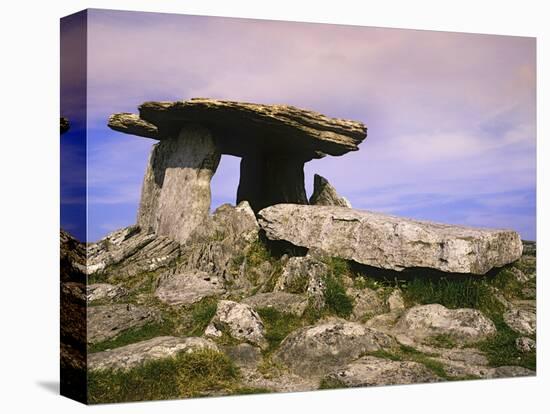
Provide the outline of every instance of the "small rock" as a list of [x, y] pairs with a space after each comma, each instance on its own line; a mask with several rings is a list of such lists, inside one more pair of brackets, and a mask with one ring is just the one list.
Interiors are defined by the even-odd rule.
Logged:
[[346, 198], [339, 195], [334, 187], [330, 184], [328, 180], [321, 176], [315, 173], [314, 178], [314, 188], [312, 196], [310, 197], [309, 204], [312, 205], [319, 205], [338, 206], [350, 208], [352, 207], [350, 202]]
[[306, 293], [308, 297], [312, 299], [313, 305], [319, 309], [324, 306], [324, 296], [325, 284], [324, 279], [328, 271], [327, 265], [314, 256], [309, 255], [302, 257], [291, 257], [284, 266], [282, 273], [275, 286], [274, 291], [283, 291], [291, 293]]
[[87, 308], [87, 315], [88, 321], [87, 325], [88, 333], [88, 343], [93, 344], [114, 338], [127, 329], [140, 327], [153, 322], [159, 322], [161, 319], [159, 312], [150, 308], [128, 304], [117, 304], [113, 305], [91, 306]]
[[503, 317], [506, 324], [512, 329], [522, 334], [527, 335], [533, 335], [536, 331], [536, 314], [528, 310], [520, 309], [511, 309], [504, 313]]
[[264, 326], [259, 315], [252, 307], [248, 305], [226, 300], [221, 300], [218, 304], [217, 310], [215, 315], [205, 330], [205, 335], [212, 337], [221, 337], [224, 331], [235, 339], [246, 341], [252, 344], [259, 346], [263, 349], [267, 347], [267, 342], [264, 336]]
[[261, 352], [259, 348], [246, 343], [242, 343], [235, 346], [227, 346], [222, 349], [225, 353], [238, 367], [243, 368], [255, 369], [261, 361], [262, 357]]
[[365, 356], [330, 374], [325, 378], [330, 382], [331, 380], [346, 387], [356, 387], [386, 385], [421, 383], [435, 382], [441, 380], [435, 374], [422, 364], [410, 361], [396, 361], [370, 356]]
[[395, 342], [390, 336], [355, 322], [349, 322], [340, 320], [322, 322], [319, 324], [298, 329], [287, 336], [283, 341], [273, 357], [287, 366], [295, 373], [304, 376], [326, 374], [356, 359], [367, 352], [376, 351], [394, 346]]
[[520, 352], [525, 353], [530, 352], [536, 350], [536, 343], [533, 339], [526, 337], [520, 337], [516, 339], [515, 343], [516, 347]]
[[199, 301], [206, 297], [217, 296], [223, 294], [225, 290], [217, 277], [198, 270], [189, 270], [179, 274], [164, 277], [159, 281], [159, 285], [155, 292], [155, 296], [160, 300], [165, 303], [172, 305], [191, 304]]
[[242, 300], [241, 303], [243, 303], [251, 306], [255, 309], [266, 308], [272, 308], [280, 312], [293, 314], [297, 316], [302, 316], [308, 304], [308, 300], [305, 296], [301, 295], [278, 291], [274, 292], [260, 293]]
[[88, 359], [88, 368], [92, 371], [107, 369], [129, 369], [147, 361], [161, 359], [173, 356], [180, 352], [193, 352], [199, 350], [207, 349], [218, 351], [216, 344], [209, 340], [203, 338], [193, 337], [180, 338], [178, 337], [164, 336], [150, 339], [110, 350], [89, 354]]
[[360, 289], [348, 288], [346, 291], [347, 295], [353, 300], [354, 305], [352, 315], [353, 320], [360, 320], [365, 317], [376, 315], [384, 311], [384, 306], [382, 301], [374, 290], [368, 288]]
[[486, 338], [497, 331], [492, 321], [483, 315], [480, 311], [473, 309], [449, 309], [439, 304], [430, 304], [426, 305], [415, 306], [407, 310], [401, 317], [393, 329], [398, 332], [418, 340], [422, 340], [429, 337], [443, 334], [451, 336], [455, 340], [460, 343], [475, 342]]
[[390, 311], [400, 310], [405, 309], [405, 303], [401, 290], [397, 289], [394, 289], [388, 298], [387, 301]]
[[128, 290], [121, 286], [114, 285], [105, 283], [99, 283], [87, 285], [87, 299], [89, 302], [101, 300], [117, 300], [122, 298], [128, 295]]

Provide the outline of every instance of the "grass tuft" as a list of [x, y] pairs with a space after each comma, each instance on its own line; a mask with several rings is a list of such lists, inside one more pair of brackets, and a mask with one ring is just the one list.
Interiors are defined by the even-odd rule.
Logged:
[[302, 320], [297, 316], [292, 314], [280, 312], [278, 310], [271, 308], [259, 308], [257, 311], [264, 324], [265, 330], [265, 337], [269, 344], [268, 353], [277, 348], [282, 341], [289, 333], [302, 326]]

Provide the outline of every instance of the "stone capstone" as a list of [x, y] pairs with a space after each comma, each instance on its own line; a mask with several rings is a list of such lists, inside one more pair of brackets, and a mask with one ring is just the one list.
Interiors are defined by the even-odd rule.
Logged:
[[207, 297], [218, 296], [226, 292], [217, 276], [198, 270], [189, 270], [179, 274], [163, 276], [159, 280], [155, 295], [159, 300], [170, 305], [187, 305], [195, 303]]
[[314, 184], [313, 193], [309, 200], [309, 205], [314, 205], [337, 206], [351, 208], [351, 204], [346, 198], [339, 195], [334, 187], [330, 184], [328, 180], [321, 176], [315, 173], [314, 178]]
[[94, 353], [88, 355], [88, 369], [94, 371], [108, 369], [116, 369], [127, 370], [148, 361], [157, 360], [172, 357], [181, 352], [188, 353], [206, 349], [217, 351], [219, 350], [215, 343], [207, 339], [195, 337], [185, 337], [185, 338], [166, 336], [162, 336], [105, 351]]
[[265, 329], [262, 321], [259, 315], [252, 307], [248, 305], [226, 300], [221, 300], [218, 304], [216, 313], [205, 331], [205, 336], [216, 338], [222, 337], [224, 333], [235, 339], [248, 342], [262, 348], [266, 348], [268, 344], [264, 336]]
[[270, 240], [284, 240], [300, 247], [321, 249], [330, 256], [351, 260], [358, 263], [379, 268], [399, 271], [412, 268], [428, 268], [451, 273], [461, 273], [484, 274], [494, 267], [500, 267], [518, 259], [522, 253], [522, 243], [518, 233], [508, 230], [493, 230], [473, 228], [406, 219], [383, 214], [341, 207], [280, 204], [262, 209], [258, 214], [258, 222]]
[[138, 328], [150, 323], [160, 322], [161, 318], [160, 313], [156, 310], [150, 308], [128, 304], [115, 304], [111, 305], [92, 306], [87, 308], [87, 340], [89, 344], [93, 344], [117, 337], [121, 333], [131, 328]]
[[316, 325], [301, 328], [289, 334], [283, 341], [274, 355], [274, 359], [284, 364], [293, 372], [299, 375], [305, 376], [326, 374], [358, 358], [366, 353], [391, 348], [397, 343], [388, 335], [355, 322], [349, 322], [342, 320], [324, 321]]
[[331, 373], [325, 377], [325, 381], [334, 382], [336, 386], [353, 387], [422, 383], [436, 382], [441, 380], [436, 375], [425, 366], [417, 362], [407, 361], [397, 361], [370, 356], [365, 356]]

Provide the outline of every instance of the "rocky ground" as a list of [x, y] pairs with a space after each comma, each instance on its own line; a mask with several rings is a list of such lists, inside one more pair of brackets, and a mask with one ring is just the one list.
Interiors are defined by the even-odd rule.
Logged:
[[[526, 243], [521, 259], [483, 275], [453, 275], [415, 270], [407, 272], [380, 271], [326, 255], [320, 250], [299, 248], [282, 242], [270, 242], [263, 237], [253, 212], [245, 201], [236, 207], [225, 205], [216, 210], [210, 223], [186, 245], [141, 232], [137, 226], [123, 229], [88, 247], [87, 323], [89, 401], [93, 403], [250, 393], [291, 391], [535, 375], [536, 363], [536, 319], [535, 315], [536, 277], [536, 246]], [[62, 286], [67, 295], [82, 295], [81, 285], [66, 278]], [[74, 253], [77, 242], [64, 233], [64, 242]], [[65, 255], [66, 261], [80, 265], [75, 255]]]

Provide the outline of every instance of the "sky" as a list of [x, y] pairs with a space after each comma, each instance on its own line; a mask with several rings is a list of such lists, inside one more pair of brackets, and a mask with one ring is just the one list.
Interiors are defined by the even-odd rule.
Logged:
[[[187, 100], [195, 96], [270, 104], [289, 104], [335, 117], [361, 121], [368, 126], [368, 136], [355, 152], [305, 163], [306, 190], [310, 196], [315, 172], [325, 177], [357, 208], [414, 218], [472, 226], [515, 229], [526, 240], [536, 239], [536, 51], [535, 38], [272, 21], [131, 12], [92, 10], [88, 12], [87, 89], [88, 241], [95, 241], [110, 232], [135, 223], [144, 171], [154, 140], [118, 133], [107, 128], [108, 115], [118, 112], [137, 112], [137, 105], [149, 100]], [[239, 176], [239, 158], [224, 155], [212, 183], [212, 209], [226, 202], [234, 204]]]

